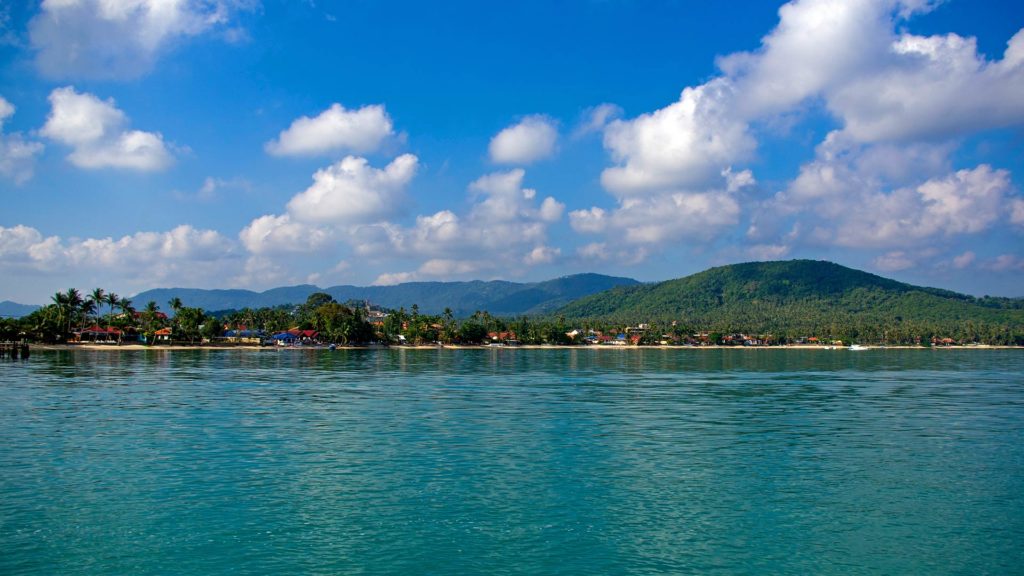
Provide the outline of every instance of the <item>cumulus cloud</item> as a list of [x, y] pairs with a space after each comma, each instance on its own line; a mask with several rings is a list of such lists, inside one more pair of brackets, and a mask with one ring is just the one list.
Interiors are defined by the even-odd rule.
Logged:
[[[291, 278], [287, 261], [299, 255], [322, 254], [349, 243], [359, 255], [379, 254], [390, 242], [390, 231], [400, 229], [388, 220], [403, 213], [406, 202], [405, 188], [414, 176], [418, 166], [418, 159], [409, 153], [396, 158], [384, 168], [374, 168], [365, 158], [350, 156], [316, 172], [311, 186], [293, 197], [287, 204], [285, 213], [264, 215], [254, 219], [239, 233], [239, 240], [250, 255], [244, 273], [237, 279], [248, 281], [262, 274], [269, 278]], [[417, 226], [444, 228], [444, 214]]]
[[21, 184], [32, 178], [34, 170], [35, 157], [41, 153], [44, 147], [41, 143], [28, 140], [19, 132], [7, 134], [4, 131], [4, 124], [15, 112], [15, 107], [0, 95], [0, 174], [12, 180], [17, 184]]
[[388, 218], [401, 212], [404, 204], [404, 189], [414, 176], [418, 166], [417, 156], [405, 154], [395, 159], [383, 169], [373, 168], [365, 158], [350, 156], [314, 174], [314, 183], [308, 189], [294, 197], [287, 205], [288, 211], [297, 221], [328, 224], [346, 224], [372, 222]]
[[522, 186], [526, 172], [520, 168], [483, 175], [468, 186], [474, 202], [466, 214], [459, 215], [449, 210], [443, 210], [431, 215], [417, 216], [414, 226], [404, 227], [391, 223], [359, 228], [353, 238], [357, 253], [364, 255], [425, 259], [416, 270], [385, 274], [378, 278], [378, 283], [391, 283], [413, 279], [463, 277], [478, 273], [497, 272], [504, 276], [528, 267], [553, 263], [561, 256], [561, 250], [547, 244], [547, 231], [551, 224], [561, 219], [565, 206], [550, 196], [539, 200], [536, 190]]
[[721, 174], [726, 179], [726, 188], [728, 192], [735, 192], [739, 190], [756, 184], [756, 180], [750, 170], [744, 170], [737, 173], [733, 172], [731, 167], [727, 167]]
[[28, 24], [31, 43], [36, 53], [36, 66], [44, 75], [54, 78], [85, 78], [116, 79], [137, 77], [149, 71], [162, 53], [182, 39], [219, 31], [229, 40], [241, 36], [232, 21], [239, 12], [252, 9], [259, 3], [255, 0], [43, 0], [39, 14]]
[[[1011, 213], [1015, 200], [1009, 173], [984, 164], [972, 169], [942, 172], [943, 162], [935, 162], [929, 177], [923, 181], [888, 171], [887, 164], [876, 165], [869, 154], [866, 162], [858, 148], [838, 148], [823, 145], [819, 150], [817, 159], [803, 166], [798, 177], [785, 190], [763, 205], [761, 216], [754, 226], [759, 232], [792, 226], [795, 220], [798, 227], [811, 231], [809, 239], [816, 243], [859, 248], [885, 248], [927, 243], [934, 240], [981, 233], [997, 225], [1006, 213]], [[928, 155], [927, 148], [908, 147], [889, 151], [905, 161]], [[752, 232], [748, 236], [757, 239], [771, 235]]]
[[489, 147], [490, 158], [493, 162], [501, 164], [516, 164], [525, 165], [552, 156], [555, 152], [558, 133], [554, 123], [545, 116], [527, 116], [519, 123], [504, 129], [492, 138]]
[[553, 262], [561, 253], [561, 249], [548, 246], [537, 246], [532, 250], [523, 258], [523, 262], [530, 266], [541, 264], [548, 264]]
[[[933, 9], [936, 3], [925, 0], [794, 0], [780, 8], [778, 25], [765, 37], [757, 50], [728, 55], [717, 61], [722, 74], [702, 84], [685, 88], [678, 101], [635, 118], [615, 120], [604, 127], [604, 144], [613, 163], [602, 173], [602, 184], [619, 204], [613, 210], [577, 210], [570, 213], [570, 223], [577, 232], [603, 234], [645, 246], [688, 236], [692, 227], [705, 227], [707, 240], [741, 221], [746, 207], [751, 255], [768, 258], [788, 254], [797, 242], [890, 250], [876, 264], [891, 269], [902, 261], [893, 255], [903, 243], [920, 244], [988, 231], [1007, 218], [1014, 224], [1024, 223], [1024, 202], [1015, 197], [1006, 172], [984, 165], [955, 169], [951, 160], [961, 137], [989, 129], [1024, 123], [1024, 64], [1024, 29], [1012, 37], [1000, 59], [990, 60], [978, 53], [975, 40], [954, 35], [918, 36], [903, 31], [903, 20]], [[740, 202], [737, 195], [757, 182], [745, 163], [754, 158], [759, 131], [785, 116], [796, 117], [814, 108], [830, 113], [837, 125], [793, 181], [772, 199]], [[756, 190], [742, 192], [749, 201]]]
[[266, 215], [255, 219], [240, 232], [239, 237], [245, 248], [254, 254], [304, 253], [317, 250], [329, 244], [333, 236], [332, 231], [325, 228], [293, 221], [287, 213], [283, 215]]
[[164, 232], [139, 232], [118, 238], [111, 237], [78, 239], [53, 236], [45, 237], [35, 228], [18, 225], [11, 227], [0, 227], [0, 268], [19, 272], [52, 273], [74, 271], [81, 275], [94, 274], [108, 276], [139, 288], [148, 288], [170, 282], [180, 284], [209, 282], [210, 278], [220, 278], [233, 269], [233, 263], [238, 257], [235, 243], [214, 230], [202, 230], [184, 224]]
[[298, 118], [274, 140], [266, 143], [265, 150], [272, 155], [281, 156], [309, 156], [325, 154], [341, 150], [359, 153], [367, 153], [376, 151], [390, 138], [394, 136], [392, 120], [382, 105], [370, 105], [358, 109], [348, 110], [336, 102], [329, 108], [313, 118], [305, 116]]
[[117, 168], [151, 171], [164, 169], [173, 163], [173, 158], [168, 150], [160, 133], [128, 130], [128, 117], [117, 108], [113, 99], [101, 100], [92, 94], [76, 92], [71, 86], [53, 90], [50, 95], [51, 110], [46, 123], [40, 131], [41, 135], [71, 147], [73, 152], [67, 157], [72, 164], [84, 169]]
[[679, 101], [664, 108], [628, 121], [618, 120], [609, 124], [605, 131], [604, 143], [617, 165], [606, 169], [600, 178], [604, 187], [619, 197], [673, 187], [693, 187], [705, 185], [729, 166], [749, 158], [757, 147], [746, 122], [732, 114], [735, 95], [732, 83], [722, 77], [700, 86], [683, 90]]
[[913, 139], [955, 137], [988, 129], [1017, 124], [1024, 121], [1024, 102], [1019, 96], [1024, 90], [1024, 29], [1011, 38], [1002, 60], [990, 62], [977, 53], [976, 40], [955, 35], [924, 37], [904, 34], [890, 46], [890, 66], [868, 73], [854, 82], [843, 83], [828, 95], [828, 108], [843, 120], [845, 134], [860, 142], [905, 141]]
[[605, 231], [608, 221], [606, 211], [599, 207], [593, 207], [589, 209], [576, 210], [569, 213], [570, 223], [571, 227], [576, 231], [582, 233], [599, 233]]

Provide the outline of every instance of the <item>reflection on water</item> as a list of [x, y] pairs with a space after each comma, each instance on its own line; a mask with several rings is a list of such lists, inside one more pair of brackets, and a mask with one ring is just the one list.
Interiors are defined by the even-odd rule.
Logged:
[[315, 573], [785, 573], [1013, 573], [1024, 563], [1024, 355], [1018, 351], [874, 350], [868, 352], [753, 350], [498, 350], [36, 352], [29, 362], [0, 363], [0, 546], [0, 574], [119, 574], [308, 572]]

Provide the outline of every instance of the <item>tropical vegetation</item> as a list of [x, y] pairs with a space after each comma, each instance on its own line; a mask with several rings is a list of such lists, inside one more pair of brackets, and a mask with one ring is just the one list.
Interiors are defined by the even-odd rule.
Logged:
[[826, 262], [800, 261], [749, 263], [715, 268], [687, 277], [654, 284], [622, 286], [577, 300], [548, 315], [500, 316], [481, 309], [458, 318], [450, 307], [437, 314], [423, 313], [417, 304], [391, 311], [356, 300], [340, 302], [326, 292], [312, 292], [302, 304], [209, 312], [185, 305], [176, 295], [167, 301], [168, 315], [152, 299], [137, 310], [132, 301], [97, 287], [84, 296], [76, 288], [54, 294], [51, 303], [20, 319], [0, 320], [0, 340], [67, 342], [100, 332], [108, 340], [191, 344], [265, 341], [276, 336], [345, 345], [373, 343], [400, 344], [555, 344], [610, 343], [615, 344], [768, 345], [802, 343], [854, 343], [900, 345], [962, 344], [1024, 345], [1024, 300], [969, 296], [945, 290], [913, 286]]

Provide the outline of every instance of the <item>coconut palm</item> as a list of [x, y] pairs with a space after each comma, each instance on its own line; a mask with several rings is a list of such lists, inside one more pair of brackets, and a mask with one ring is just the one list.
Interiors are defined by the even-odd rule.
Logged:
[[96, 288], [92, 291], [91, 291], [87, 298], [92, 304], [98, 314], [100, 306], [107, 303], [106, 296], [106, 292], [101, 288]]
[[143, 311], [143, 316], [142, 316], [144, 325], [143, 327], [146, 332], [154, 329], [159, 309], [155, 301], [149, 301]]
[[60, 331], [59, 340], [65, 340], [67, 332], [65, 328], [69, 314], [69, 307], [66, 293], [58, 292], [51, 297], [56, 315], [57, 325]]
[[112, 321], [113, 313], [114, 308], [120, 304], [121, 300], [119, 296], [115, 293], [111, 292], [106, 295], [106, 303], [109, 305], [110, 309], [107, 320], [107, 325]]
[[132, 300], [125, 298], [121, 298], [118, 303], [118, 307], [122, 312], [122, 314], [132, 317], [136, 310], [132, 306]]

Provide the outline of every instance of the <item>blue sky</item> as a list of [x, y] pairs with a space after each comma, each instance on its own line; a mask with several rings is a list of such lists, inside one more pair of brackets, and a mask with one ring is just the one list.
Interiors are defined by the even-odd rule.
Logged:
[[683, 276], [716, 265], [753, 260], [823, 258], [902, 280], [977, 294], [1024, 296], [1024, 11], [1016, 1], [800, 0], [790, 2], [574, 1], [495, 4], [475, 2], [278, 2], [251, 0], [47, 0], [0, 6], [0, 298], [35, 304], [70, 286], [132, 294], [152, 287], [265, 288], [289, 284], [381, 284], [412, 280], [503, 279], [530, 281], [589, 271], [653, 280]]

